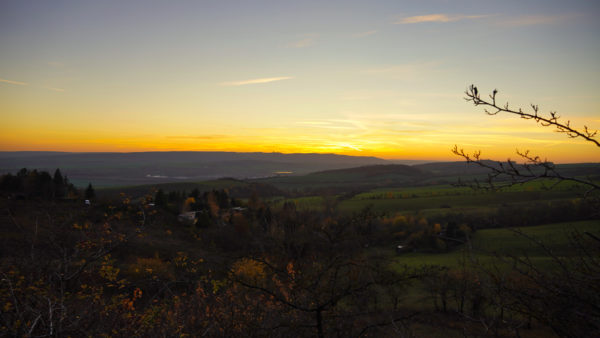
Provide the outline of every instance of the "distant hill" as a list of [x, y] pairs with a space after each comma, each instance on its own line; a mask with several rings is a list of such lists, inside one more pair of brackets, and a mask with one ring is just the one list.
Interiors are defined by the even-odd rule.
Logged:
[[376, 165], [334, 170], [322, 171], [309, 174], [307, 177], [327, 177], [328, 179], [339, 180], [346, 180], [351, 178], [353, 180], [357, 178], [368, 179], [380, 179], [384, 177], [391, 177], [396, 176], [398, 177], [417, 176], [425, 174], [423, 171], [412, 166], [397, 164], [393, 164], [389, 165]]
[[51, 172], [58, 167], [76, 185], [83, 186], [90, 182], [96, 186], [117, 186], [189, 181], [198, 181], [216, 179], [222, 177], [231, 177], [239, 179], [268, 177], [280, 174], [293, 175], [301, 175], [317, 171], [390, 163], [385, 160], [374, 157], [351, 156], [331, 154], [302, 154], [215, 152], [143, 152], [121, 153], [81, 153], [39, 152], [0, 152], [0, 173], [13, 173], [24, 167], [32, 169], [43, 169]]
[[236, 198], [250, 198], [254, 193], [262, 197], [283, 196], [287, 193], [282, 191], [271, 185], [247, 180], [239, 180], [231, 178], [221, 178], [221, 179], [193, 182], [188, 181], [184, 182], [178, 182], [138, 185], [130, 186], [108, 187], [96, 190], [97, 197], [101, 197], [118, 198], [121, 192], [135, 198], [141, 197], [148, 194], [154, 194], [159, 188], [165, 192], [184, 192], [189, 193], [196, 188], [200, 193], [212, 190], [227, 190], [229, 196]]
[[[420, 164], [415, 165], [412, 167], [422, 170], [426, 171], [434, 175], [439, 176], [471, 175], [487, 174], [490, 170], [472, 163], [468, 163], [464, 161], [458, 161], [456, 162], [439, 162]], [[488, 160], [484, 160], [483, 162], [488, 165], [495, 166], [497, 162]]]
[[[453, 184], [458, 182], [459, 178], [465, 181], [476, 179], [485, 179], [491, 170], [472, 163], [460, 162], [436, 162], [409, 166], [397, 164], [389, 165], [375, 165], [324, 171], [317, 172], [301, 176], [273, 177], [256, 180], [260, 182], [270, 184], [280, 189], [292, 191], [305, 192], [323, 190], [334, 191], [339, 193], [365, 190], [382, 187], [393, 187], [414, 186], [438, 184]], [[600, 163], [584, 163], [582, 164], [562, 164], [556, 165], [557, 171], [566, 176], [583, 176], [595, 179], [600, 179]], [[498, 162], [484, 159], [484, 163], [493, 167], [498, 166]]]
[[[430, 172], [432, 174], [438, 176], [461, 176], [486, 175], [490, 170], [475, 164], [463, 161], [461, 162], [440, 162], [415, 165], [412, 167]], [[555, 164], [556, 170], [566, 176], [582, 176], [591, 175], [596, 177], [600, 176], [600, 163], [575, 163], [573, 164]], [[494, 167], [498, 167], [498, 161], [484, 160], [482, 162], [487, 165]], [[522, 165], [517, 165], [517, 168], [522, 168]]]
[[281, 189], [292, 190], [310, 190], [330, 188], [339, 191], [354, 191], [386, 186], [386, 187], [397, 186], [416, 183], [431, 176], [429, 172], [411, 166], [396, 164], [376, 165], [333, 170], [321, 171], [302, 176], [273, 177], [256, 180], [256, 181], [273, 185]]
[[[273, 185], [280, 189], [319, 189], [325, 187], [335, 187], [346, 191], [374, 187], [455, 183], [460, 178], [483, 178], [488, 174], [488, 169], [464, 162], [440, 162], [406, 165], [373, 157], [329, 154], [304, 154], [217, 152], [143, 152], [121, 153], [88, 153], [36, 152], [0, 152], [0, 174], [15, 173], [21, 168], [38, 169], [52, 172], [58, 167], [76, 186], [83, 187], [90, 182], [96, 187], [117, 187], [205, 181], [228, 177], [240, 180], [248, 179]], [[600, 163], [585, 163], [583, 164], [565, 164], [557, 165], [557, 169], [565, 175], [590, 177], [600, 179]], [[495, 165], [495, 161], [486, 161], [491, 165]]]

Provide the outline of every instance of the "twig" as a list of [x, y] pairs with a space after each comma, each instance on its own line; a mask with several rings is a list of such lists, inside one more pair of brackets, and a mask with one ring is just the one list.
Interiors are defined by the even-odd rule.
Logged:
[[554, 126], [557, 132], [564, 133], [571, 138], [582, 138], [587, 141], [594, 143], [598, 147], [600, 147], [600, 143], [596, 138], [598, 131], [589, 129], [588, 126], [583, 125], [583, 130], [578, 130], [571, 126], [569, 119], [565, 122], [560, 121], [560, 116], [555, 112], [550, 112], [548, 116], [539, 115], [539, 105], [531, 104], [532, 112], [526, 112], [519, 108], [518, 110], [510, 109], [508, 102], [503, 106], [499, 106], [495, 100], [499, 90], [495, 89], [489, 97], [491, 101], [487, 101], [482, 98], [476, 86], [472, 85], [465, 91], [466, 96], [465, 100], [472, 103], [476, 106], [483, 105], [494, 109], [490, 111], [486, 107], [485, 112], [489, 115], [495, 115], [501, 112], [517, 115], [524, 119], [532, 119], [542, 126]]

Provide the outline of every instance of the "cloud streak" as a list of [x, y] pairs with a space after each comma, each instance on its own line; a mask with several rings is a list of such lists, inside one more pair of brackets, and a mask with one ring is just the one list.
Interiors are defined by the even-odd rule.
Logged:
[[366, 128], [361, 121], [348, 119], [326, 119], [328, 120], [308, 121], [297, 121], [296, 123], [312, 128], [338, 129], [351, 130], [364, 130], [368, 129]]
[[311, 37], [307, 37], [309, 38], [305, 38], [298, 41], [287, 44], [287, 47], [292, 48], [302, 48], [310, 46], [314, 44], [315, 39]]
[[377, 33], [379, 31], [375, 30], [371, 30], [369, 31], [361, 32], [353, 35], [354, 38], [360, 38], [372, 35]]
[[166, 138], [171, 139], [184, 139], [205, 140], [210, 140], [227, 138], [227, 136], [225, 135], [199, 135], [195, 136], [183, 135], [178, 135], [176, 136], [166, 136]]
[[326, 146], [328, 146], [335, 149], [336, 148], [348, 148], [357, 151], [362, 151], [362, 150], [359, 146], [348, 143], [341, 142], [337, 142], [335, 143], [331, 143]]
[[224, 86], [238, 86], [256, 84], [260, 84], [273, 82], [291, 79], [295, 78], [294, 77], [288, 76], [284, 76], [282, 77], [277, 77], [261, 78], [238, 81], [236, 81], [224, 82], [219, 85]]
[[414, 16], [402, 18], [394, 24], [407, 24], [426, 23], [430, 22], [443, 23], [453, 22], [462, 20], [473, 19], [478, 19], [482, 18], [489, 17], [489, 15], [459, 15], [437, 14], [430, 14], [428, 15]]
[[512, 19], [506, 20], [501, 22], [502, 25], [514, 27], [525, 26], [538, 25], [542, 25], [555, 24], [568, 19], [575, 15], [532, 15], [530, 16], [523, 16]]
[[319, 34], [314, 34], [310, 33], [312, 34], [304, 34], [297, 37], [300, 39], [289, 43], [285, 45], [285, 47], [290, 48], [303, 48], [308, 47], [314, 44]]
[[28, 83], [17, 81], [16, 81], [5, 79], [0, 78], [0, 82], [14, 85], [27, 86], [28, 84]]
[[[11, 80], [5, 79], [0, 78], [0, 83], [4, 83], [13, 85], [22, 86], [30, 86], [30, 84], [25, 82]], [[41, 88], [58, 92], [64, 92], [65, 90], [66, 89], [56, 87], [42, 86], [37, 85], [33, 84], [32, 87], [35, 88]]]

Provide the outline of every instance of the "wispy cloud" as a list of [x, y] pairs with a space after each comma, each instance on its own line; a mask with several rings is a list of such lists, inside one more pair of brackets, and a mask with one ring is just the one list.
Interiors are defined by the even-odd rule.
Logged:
[[335, 123], [342, 123], [351, 125], [358, 129], [362, 129], [365, 130], [367, 129], [362, 122], [362, 121], [354, 119], [333, 119], [329, 120]]
[[332, 129], [336, 129], [353, 130], [357, 128], [351, 126], [345, 125], [334, 124], [330, 122], [320, 121], [302, 121], [298, 122], [295, 122], [298, 124], [305, 125], [309, 127], [315, 128]]
[[17, 81], [16, 81], [5, 79], [0, 78], [0, 82], [5, 83], [6, 83], [14, 85], [27, 86], [28, 84], [28, 83]]
[[334, 149], [337, 148], [348, 148], [357, 151], [362, 151], [362, 150], [359, 146], [345, 142], [338, 142], [334, 143], [330, 143], [325, 146], [327, 146]]
[[282, 76], [284, 77], [277, 77], [261, 78], [253, 79], [238, 81], [224, 82], [219, 85], [226, 86], [238, 86], [254, 84], [258, 84], [267, 83], [285, 80], [292, 79], [295, 77], [286, 76]]
[[459, 15], [437, 14], [431, 14], [427, 15], [415, 16], [407, 17], [403, 18], [395, 22], [395, 24], [410, 24], [431, 22], [444, 23], [470, 19], [478, 19], [482, 18], [489, 17], [489, 15]]
[[307, 121], [299, 121], [295, 123], [299, 124], [304, 125], [308, 127], [316, 128], [335, 129], [358, 130], [365, 130], [367, 129], [360, 120], [344, 119], [325, 119], [327, 120]]
[[298, 121], [300, 122], [295, 122], [299, 124], [314, 125], [328, 125], [332, 124], [330, 122], [320, 121]]
[[[0, 83], [5, 83], [13, 85], [24, 86], [30, 86], [30, 84], [25, 82], [11, 80], [5, 79], [0, 78]], [[31, 87], [36, 88], [42, 88], [58, 92], [63, 92], [66, 90], [62, 88], [61, 88], [45, 86], [41, 86], [33, 84]]]
[[377, 33], [379, 31], [375, 30], [371, 30], [367, 31], [354, 34], [353, 37], [356, 38], [360, 38], [372, 35]]
[[298, 41], [297, 41], [287, 44], [287, 47], [294, 48], [302, 48], [307, 47], [314, 44], [315, 39], [311, 37], [307, 38], [305, 38]]
[[318, 36], [318, 34], [304, 34], [299, 37], [299, 40], [294, 41], [287, 44], [286, 47], [291, 48], [303, 48], [308, 47], [314, 44], [315, 43]]
[[205, 140], [210, 140], [226, 138], [228, 136], [224, 135], [198, 135], [194, 136], [186, 135], [178, 135], [176, 136], [166, 136], [166, 138], [171, 139], [186, 139]]
[[555, 24], [575, 17], [578, 15], [569, 14], [564, 15], [540, 15], [522, 16], [506, 20], [500, 22], [501, 25], [517, 27], [520, 26], [538, 25], [542, 25]]

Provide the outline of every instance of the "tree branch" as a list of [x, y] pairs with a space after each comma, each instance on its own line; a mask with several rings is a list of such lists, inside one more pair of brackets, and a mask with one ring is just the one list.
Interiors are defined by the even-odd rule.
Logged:
[[517, 115], [524, 119], [532, 119], [542, 126], [554, 126], [557, 132], [564, 133], [571, 138], [582, 138], [587, 141], [594, 143], [598, 147], [600, 147], [600, 142], [596, 139], [599, 131], [589, 129], [588, 126], [583, 126], [583, 130], [579, 130], [571, 126], [569, 120], [562, 122], [559, 115], [555, 112], [550, 112], [548, 116], [539, 115], [539, 105], [531, 104], [532, 112], [526, 112], [519, 108], [518, 110], [510, 109], [508, 102], [502, 106], [498, 105], [496, 97], [498, 93], [497, 89], [492, 90], [494, 91], [489, 96], [490, 100], [482, 99], [480, 94], [476, 86], [472, 85], [465, 91], [466, 96], [465, 100], [472, 103], [476, 106], [481, 105], [492, 108], [491, 110], [485, 109], [485, 112], [489, 115], [495, 115], [501, 112]]

